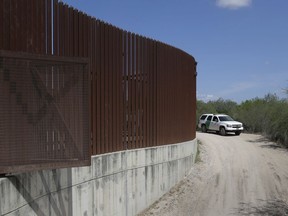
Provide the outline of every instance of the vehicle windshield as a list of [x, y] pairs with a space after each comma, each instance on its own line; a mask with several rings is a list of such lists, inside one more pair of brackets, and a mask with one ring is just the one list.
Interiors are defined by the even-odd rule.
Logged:
[[219, 116], [219, 120], [222, 121], [235, 121], [229, 116]]

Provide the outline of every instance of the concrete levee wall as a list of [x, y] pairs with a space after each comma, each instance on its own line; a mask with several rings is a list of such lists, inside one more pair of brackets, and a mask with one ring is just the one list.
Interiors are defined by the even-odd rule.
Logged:
[[0, 215], [54, 215], [58, 216], [62, 215], [77, 216], [82, 215], [86, 216], [95, 215], [135, 215], [142, 211], [153, 203], [166, 193], [187, 174], [195, 161], [195, 156], [197, 149], [197, 143], [195, 138], [195, 140], [182, 143], [157, 147], [123, 151], [101, 155], [93, 156], [91, 166], [85, 167], [38, 171], [0, 178]]

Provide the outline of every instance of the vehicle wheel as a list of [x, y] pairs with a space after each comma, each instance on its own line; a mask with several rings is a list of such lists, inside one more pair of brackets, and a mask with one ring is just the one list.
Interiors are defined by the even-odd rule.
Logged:
[[237, 135], [237, 136], [241, 134], [241, 131], [237, 131], [236, 130], [235, 135]]
[[226, 135], [226, 131], [224, 127], [221, 127], [220, 130], [220, 135], [225, 136]]
[[206, 132], [207, 132], [206, 124], [205, 126], [204, 123], [201, 127], [201, 131], [205, 133]]

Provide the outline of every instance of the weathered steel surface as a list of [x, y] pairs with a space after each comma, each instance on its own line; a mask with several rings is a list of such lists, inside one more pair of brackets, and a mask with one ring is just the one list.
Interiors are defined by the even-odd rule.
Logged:
[[[0, 0], [0, 50], [5, 50], [63, 57], [84, 57], [89, 59], [89, 81], [85, 85], [91, 85], [89, 114], [91, 130], [89, 136], [92, 144], [90, 150], [93, 155], [122, 150], [177, 143], [194, 139], [196, 121], [195, 117], [196, 107], [196, 63], [194, 58], [181, 50], [160, 42], [127, 32], [89, 16], [56, 0]], [[73, 110], [70, 117], [72, 122], [81, 121], [81, 116], [76, 116], [84, 110], [82, 106]], [[72, 90], [70, 97], [77, 97], [79, 93], [77, 90]], [[81, 138], [85, 134], [75, 131], [77, 137]], [[81, 99], [75, 99], [75, 104], [82, 103]], [[2, 101], [0, 106], [8, 102]], [[70, 112], [67, 107], [65, 112]]]
[[19, 53], [8, 51], [0, 51], [0, 102], [1, 106], [0, 111], [0, 135], [1, 139], [0, 152], [0, 173], [17, 172], [27, 170], [43, 168], [50, 168], [86, 165], [90, 165], [90, 155], [89, 150], [90, 144], [89, 133], [90, 135], [89, 122], [89, 84], [88, 61], [82, 58], [71, 58], [59, 57], [35, 54]]

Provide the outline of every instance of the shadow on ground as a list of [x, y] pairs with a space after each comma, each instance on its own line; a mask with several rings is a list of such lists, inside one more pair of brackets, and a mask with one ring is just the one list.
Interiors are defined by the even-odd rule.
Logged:
[[258, 200], [258, 204], [257, 205], [248, 203], [240, 203], [240, 208], [235, 210], [235, 212], [231, 215], [242, 215], [247, 216], [245, 215], [254, 216], [288, 216], [288, 203], [282, 200], [276, 199], [274, 200]]

